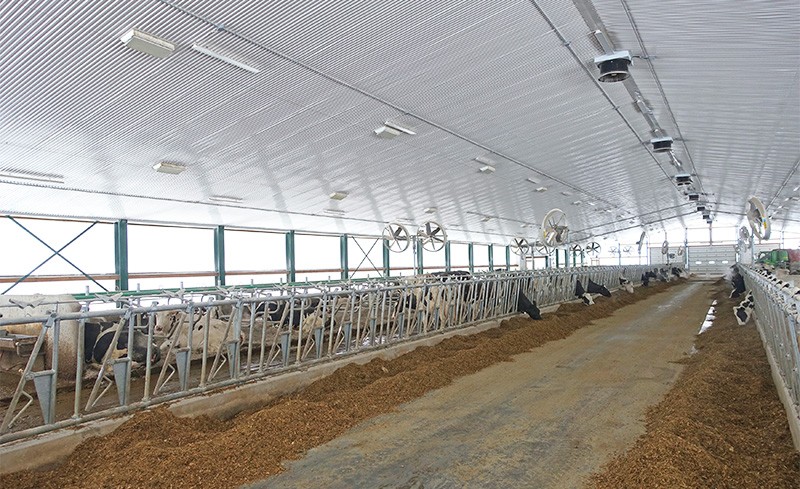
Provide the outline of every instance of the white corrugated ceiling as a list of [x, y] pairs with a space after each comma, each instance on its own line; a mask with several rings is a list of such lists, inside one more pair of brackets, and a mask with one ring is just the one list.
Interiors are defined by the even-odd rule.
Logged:
[[[403, 219], [420, 224], [433, 216], [457, 239], [505, 243], [514, 235], [534, 237], [535, 226], [551, 207], [566, 210], [575, 239], [676, 220], [690, 226], [703, 221], [671, 178], [679, 171], [695, 173], [695, 186], [713, 206], [715, 225], [740, 224], [745, 201], [753, 194], [765, 202], [778, 230], [797, 224], [800, 151], [800, 2], [772, 0], [711, 3], [685, 0], [407, 1], [380, 5], [357, 0], [252, 2], [196, 0], [128, 2], [27, 1], [2, 2], [0, 40], [0, 170], [63, 176], [64, 184], [33, 183], [0, 177], [0, 212], [7, 213], [378, 234], [386, 222]], [[631, 82], [598, 84], [593, 58], [604, 53], [593, 32], [599, 28], [615, 48], [634, 55]], [[177, 44], [174, 55], [161, 60], [125, 47], [118, 38], [132, 27]], [[675, 153], [684, 170], [674, 167], [667, 156], [649, 151], [651, 128], [631, 97], [637, 89], [664, 133], [675, 138]], [[256, 75], [191, 50], [196, 42], [262, 70]], [[417, 133], [384, 141], [373, 134], [388, 119]], [[179, 176], [156, 173], [151, 165], [163, 160], [181, 162], [189, 168]], [[492, 159], [497, 172], [481, 175], [476, 157]], [[242, 203], [214, 204], [207, 199], [214, 195], [239, 197]], [[335, 190], [350, 193], [341, 203], [327, 198]], [[327, 208], [344, 210], [344, 216], [324, 215]]]

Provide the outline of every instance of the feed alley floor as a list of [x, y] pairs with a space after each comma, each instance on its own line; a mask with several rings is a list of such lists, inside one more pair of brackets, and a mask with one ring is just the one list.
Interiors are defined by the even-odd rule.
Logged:
[[287, 471], [249, 486], [253, 488], [279, 487], [378, 488], [524, 487], [577, 488], [617, 451], [623, 450], [644, 432], [643, 419], [647, 407], [658, 402], [676, 379], [683, 366], [674, 362], [688, 354], [710, 304], [711, 287], [701, 282], [691, 282], [625, 307], [566, 338], [516, 356], [513, 361], [496, 364], [401, 406], [396, 412], [370, 419], [336, 439], [310, 451], [303, 459], [287, 463]]

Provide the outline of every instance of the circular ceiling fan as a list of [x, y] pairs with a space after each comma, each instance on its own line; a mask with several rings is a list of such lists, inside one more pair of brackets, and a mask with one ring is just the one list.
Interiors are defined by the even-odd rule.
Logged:
[[599, 243], [592, 241], [594, 242], [591, 242], [586, 245], [585, 250], [588, 254], [595, 255], [595, 256], [599, 254], [601, 249], [601, 247]]
[[387, 224], [383, 231], [382, 236], [384, 240], [384, 246], [391, 251], [397, 253], [404, 252], [408, 247], [411, 239], [407, 228], [401, 224], [394, 222]]
[[526, 238], [519, 237], [513, 238], [510, 244], [510, 248], [513, 253], [519, 256], [525, 256], [530, 250], [530, 245]]
[[757, 197], [753, 196], [748, 200], [746, 214], [753, 234], [759, 238], [759, 240], [769, 240], [771, 228], [770, 219], [762, 203]]
[[642, 232], [639, 239], [636, 243], [638, 247], [637, 252], [639, 254], [641, 254], [641, 251], [646, 239], [646, 231], [642, 231]]
[[739, 240], [741, 243], [739, 247], [741, 250], [745, 250], [750, 249], [751, 245], [751, 236], [749, 231], [747, 227], [741, 226], [739, 230]]
[[667, 255], [669, 252], [669, 242], [665, 239], [661, 247], [661, 252], [663, 255]]
[[540, 241], [536, 241], [533, 246], [534, 246], [534, 251], [537, 256], [549, 256], [552, 252], [551, 248], [545, 244]]
[[542, 226], [542, 242], [545, 246], [554, 247], [566, 244], [568, 240], [569, 228], [568, 230], [566, 215], [561, 209], [554, 208], [545, 215]]
[[424, 249], [431, 252], [437, 252], [443, 249], [446, 243], [447, 239], [446, 233], [443, 227], [438, 223], [434, 221], [429, 221], [425, 223], [418, 229], [417, 236], [423, 248]]

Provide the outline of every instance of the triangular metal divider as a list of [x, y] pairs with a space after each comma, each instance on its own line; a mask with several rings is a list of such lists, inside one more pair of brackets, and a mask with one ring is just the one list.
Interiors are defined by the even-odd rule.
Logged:
[[50, 370], [31, 373], [30, 375], [34, 382], [35, 388], [44, 420], [44, 424], [50, 424], [54, 422], [52, 414], [52, 396], [53, 377], [56, 371]]
[[186, 391], [188, 384], [188, 377], [187, 379], [188, 366], [190, 359], [190, 348], [186, 347], [175, 350], [176, 364], [178, 372], [180, 387], [181, 391]]
[[115, 382], [116, 384], [120, 405], [123, 406], [127, 404], [128, 392], [128, 385], [127, 381], [130, 370], [130, 358], [119, 358], [114, 360], [112, 364]]
[[226, 343], [228, 358], [229, 374], [231, 379], [238, 377], [237, 375], [238, 355], [238, 340], [233, 340]]
[[346, 323], [344, 326], [344, 333], [345, 351], [349, 352], [351, 346], [352, 324], [353, 323]]
[[322, 344], [323, 328], [319, 327], [320, 328], [315, 328], [314, 332], [314, 336], [316, 355], [317, 359], [321, 358], [322, 354]]

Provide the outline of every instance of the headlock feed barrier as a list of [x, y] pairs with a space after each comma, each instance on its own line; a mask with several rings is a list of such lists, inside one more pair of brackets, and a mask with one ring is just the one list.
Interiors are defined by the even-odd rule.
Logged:
[[[782, 287], [749, 265], [738, 265], [744, 278], [746, 289], [753, 294], [756, 322], [767, 352], [778, 369], [793, 406], [786, 406], [790, 416], [797, 420], [800, 413], [800, 356], [798, 330], [798, 314], [800, 314], [800, 301], [792, 292], [791, 287]], [[789, 408], [793, 407], [793, 412]]]
[[587, 285], [588, 280], [616, 289], [621, 276], [636, 283], [648, 266], [601, 267], [499, 272], [470, 275], [465, 272], [298, 285], [252, 286], [208, 289], [201, 292], [165, 291], [157, 295], [99, 294], [78, 300], [71, 296], [0, 296], [0, 341], [0, 365], [7, 380], [12, 372], [16, 388], [8, 385], [0, 427], [0, 443], [224, 387], [239, 384], [313, 364], [463, 327], [477, 322], [517, 315], [520, 292], [542, 307], [574, 299], [576, 279]]

